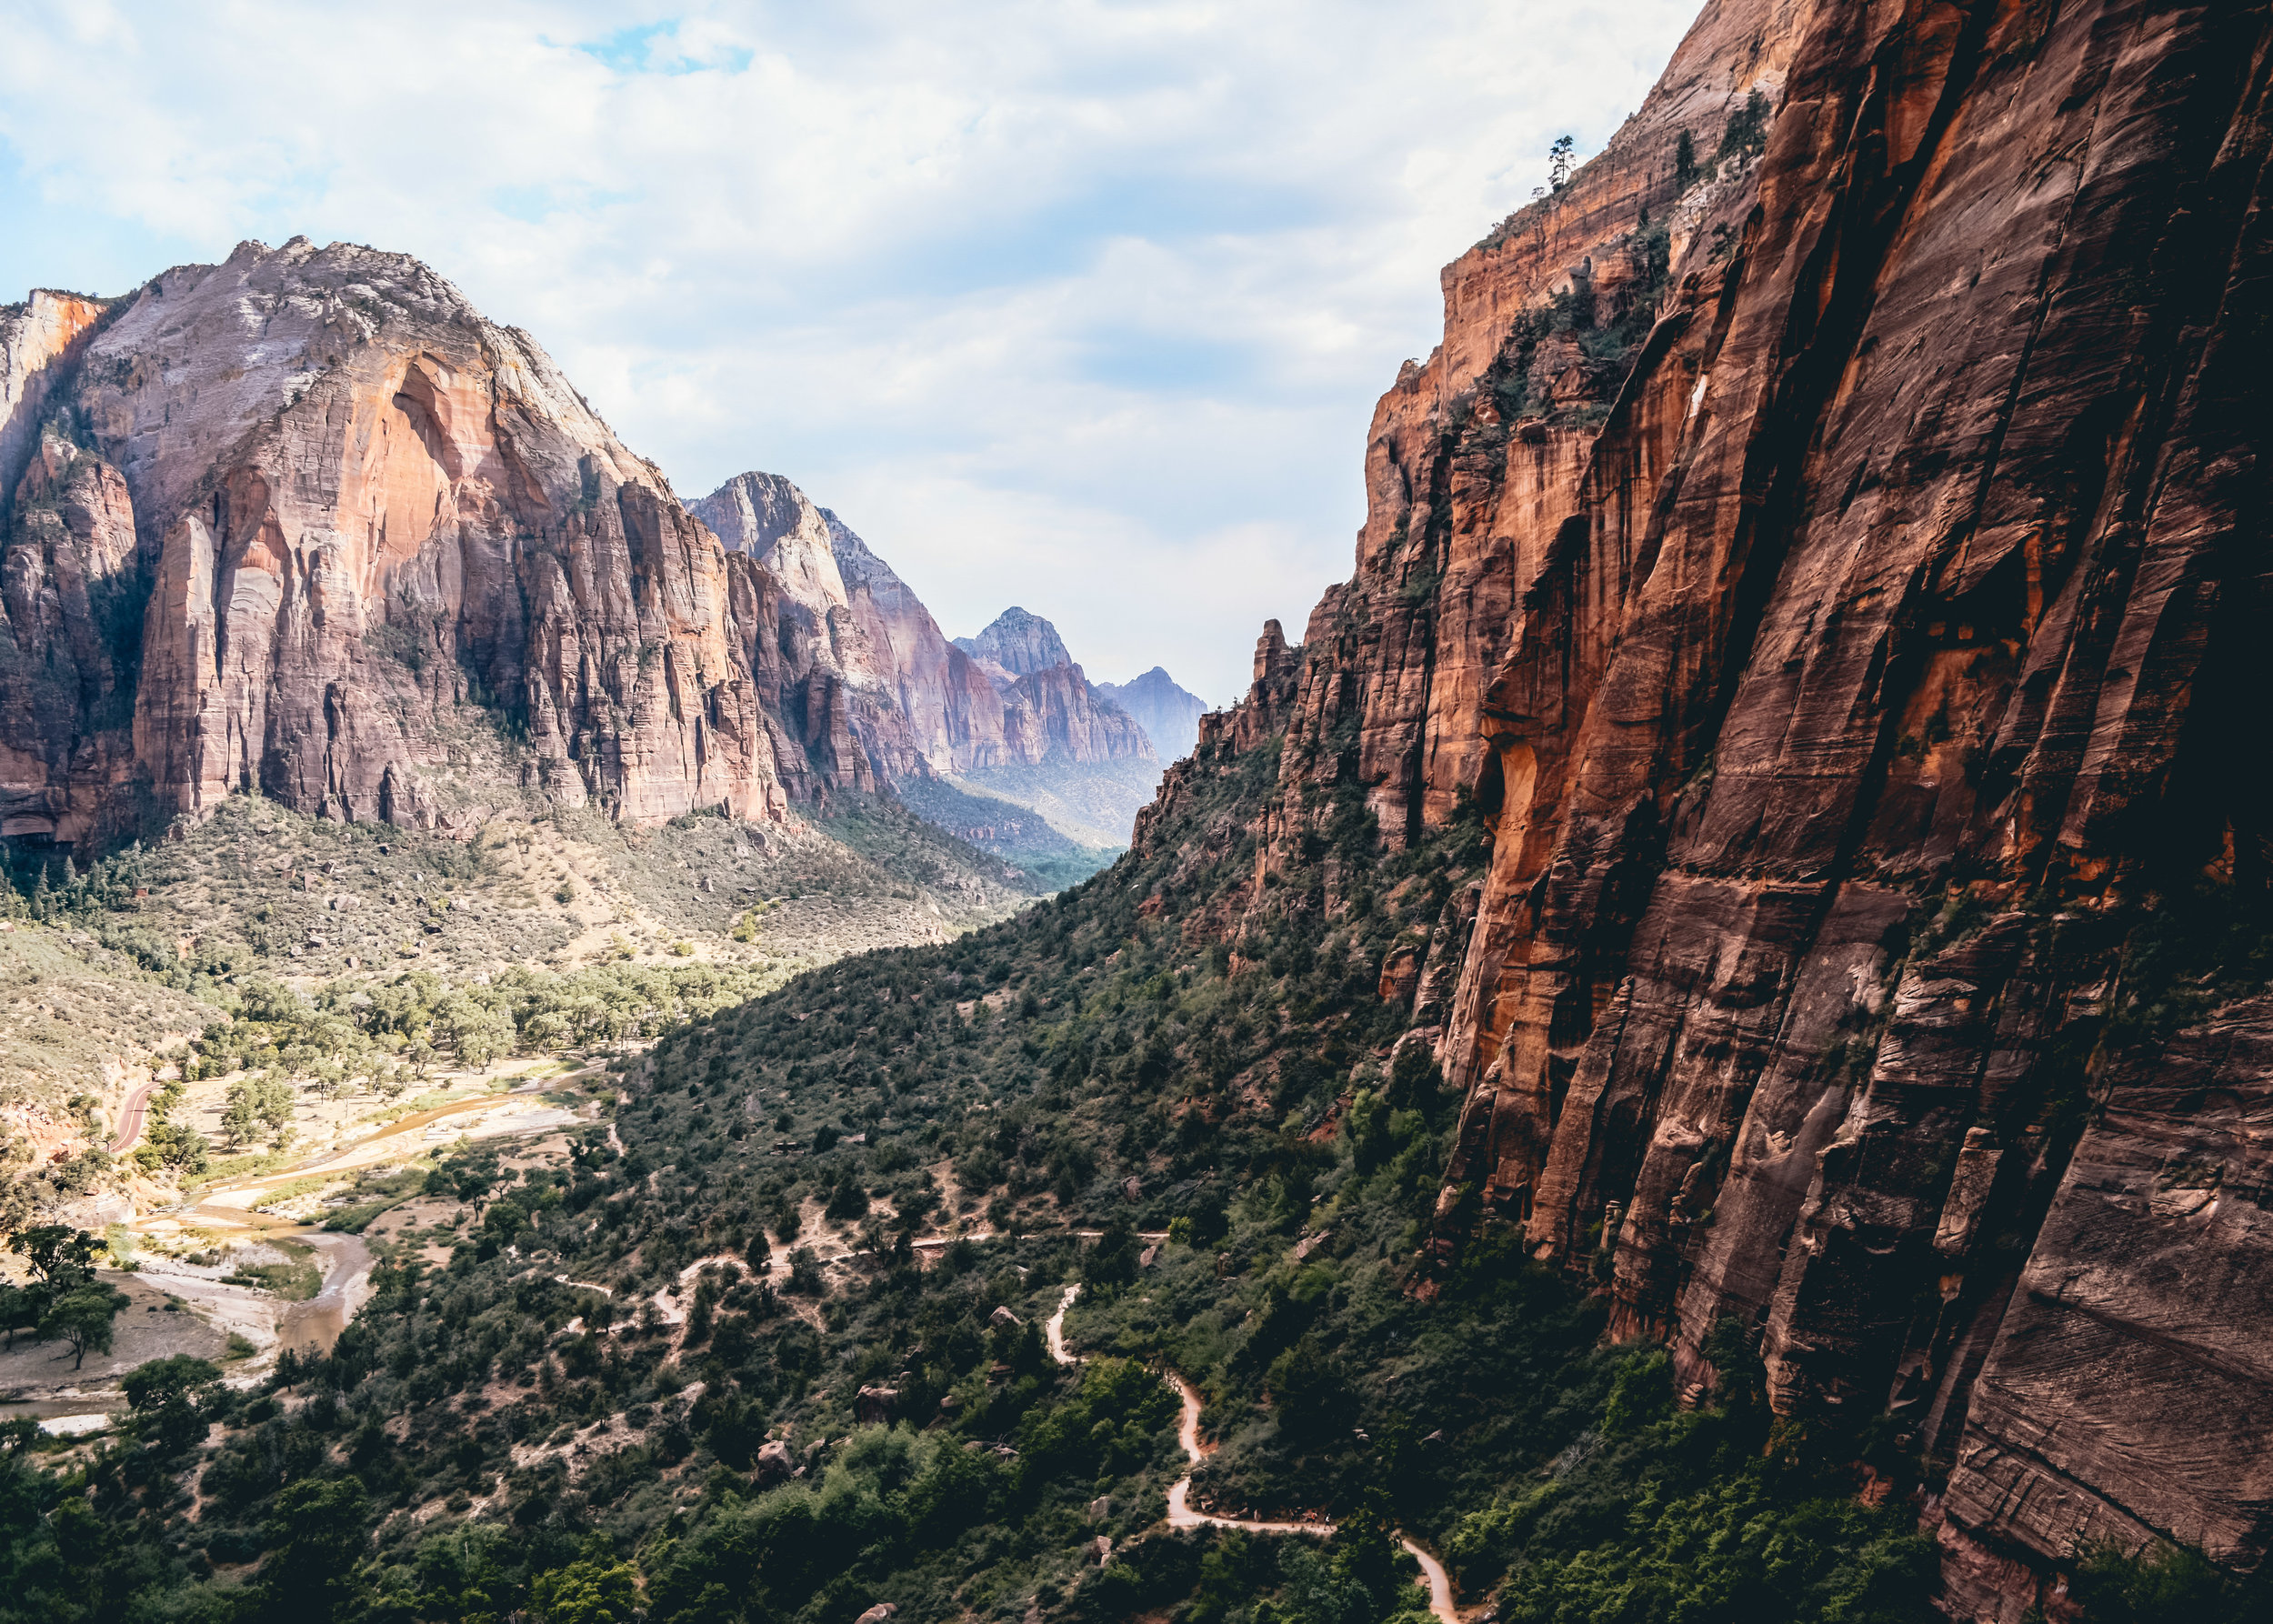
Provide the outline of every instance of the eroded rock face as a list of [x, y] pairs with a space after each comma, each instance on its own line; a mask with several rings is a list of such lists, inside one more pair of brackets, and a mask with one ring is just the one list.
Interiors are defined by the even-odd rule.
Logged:
[[1917, 1448], [1951, 1465], [1938, 1511], [1952, 1614], [2018, 1619], [2084, 1537], [2196, 1541], [2237, 1568], [2262, 1559], [2273, 1367], [2258, 1357], [2273, 1294], [2257, 1129], [2262, 987], [2215, 957], [2188, 971], [2198, 999], [2177, 1030], [2148, 1029], [2137, 1012], [2171, 1007], [2167, 952], [2138, 946], [2181, 904], [2263, 927], [2268, 851], [2259, 703], [2268, 678], [2257, 336], [2266, 329], [2267, 19], [2261, 12], [1741, 4], [1709, 8], [1641, 111], [1563, 191], [1524, 210], [1446, 272], [1446, 343], [1400, 376], [1376, 412], [1357, 572], [1313, 613], [1298, 669], [1201, 728], [1203, 752], [1287, 737], [1257, 877], [1292, 857], [1304, 787], [1354, 786], [1392, 847], [1479, 813], [1494, 841], [1483, 892], [1441, 923], [1459, 967], [1447, 1012], [1415, 1010], [1466, 1102], [1434, 1246], [1459, 1246], [1465, 1189], [1547, 1258], [1590, 1274], [1603, 1220], [1617, 1334], [1671, 1337], [1684, 1380], [1711, 1381], [1704, 1339], [1726, 1318], [1757, 1335], [1780, 1409], [1901, 1416]]
[[50, 390], [69, 378], [80, 353], [92, 339], [106, 311], [100, 301], [44, 289], [33, 291], [23, 305], [0, 307], [0, 512], [5, 512], [46, 419]]
[[864, 628], [872, 647], [886, 653], [900, 704], [917, 747], [933, 771], [945, 775], [1005, 760], [1002, 699], [992, 678], [947, 639], [926, 607], [900, 577], [835, 515], [822, 508], [856, 621]]
[[112, 307], [44, 294], [0, 316], [0, 444], [8, 479], [0, 561], [8, 647], [0, 649], [0, 807], [14, 834], [80, 841], [113, 834], [148, 805], [195, 813], [245, 787], [336, 817], [470, 827], [488, 808], [533, 796], [648, 821], [712, 806], [761, 819], [833, 787], [870, 789], [924, 763], [891, 674], [847, 600], [828, 523], [785, 481], [737, 483], [738, 506], [714, 516], [737, 544], [730, 549], [676, 502], [659, 472], [620, 444], [527, 335], [489, 324], [445, 281], [405, 256], [297, 240], [275, 250], [246, 243], [221, 266], [176, 267]]
[[1153, 758], [1141, 729], [1088, 684], [1049, 621], [1014, 607], [975, 639], [948, 640], [916, 594], [856, 533], [783, 476], [751, 471], [695, 503], [691, 510], [736, 551], [756, 558], [778, 583], [788, 606], [780, 617], [790, 667], [812, 673], [824, 698], [791, 693], [792, 710], [812, 715], [817, 704], [837, 703], [879, 781], [895, 782], [924, 770], [951, 775], [976, 769]]
[[[100, 836], [130, 789], [191, 813], [250, 787], [311, 812], [434, 826], [529, 789], [647, 819], [722, 803], [746, 817], [776, 814], [813, 773], [760, 700], [780, 679], [772, 625], [782, 595], [689, 519], [654, 469], [620, 446], [526, 336], [486, 323], [446, 283], [404, 256], [296, 241], [275, 251], [246, 243], [224, 265], [171, 270], [110, 312], [40, 404], [68, 426], [43, 441], [16, 486], [5, 545], [14, 653], [7, 704], [11, 812], [52, 817], [58, 839]], [[75, 705], [25, 703], [76, 688]]]
[[804, 719], [807, 741], [827, 752], [832, 783], [870, 789], [919, 772], [937, 742], [926, 738], [919, 714], [905, 706], [902, 653], [874, 610], [873, 595], [849, 585], [837, 559], [836, 535], [844, 528], [790, 481], [779, 476], [748, 471], [689, 506], [733, 550], [755, 559], [779, 586], [783, 604], [776, 615], [776, 641], [790, 684], [783, 697], [789, 714]]

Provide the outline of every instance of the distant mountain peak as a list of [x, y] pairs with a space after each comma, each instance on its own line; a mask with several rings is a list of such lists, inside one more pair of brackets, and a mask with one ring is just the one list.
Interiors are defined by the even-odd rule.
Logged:
[[1163, 760], [1171, 761], [1187, 757], [1197, 743], [1197, 720], [1210, 709], [1205, 701], [1178, 686], [1162, 667], [1156, 666], [1126, 684], [1094, 683], [1096, 691], [1131, 717], [1141, 726]]
[[847, 601], [847, 589], [838, 569], [831, 522], [800, 488], [784, 476], [752, 469], [734, 476], [711, 494], [686, 506], [730, 549], [744, 553], [766, 566], [783, 584], [790, 596], [819, 616]]
[[993, 663], [1016, 677], [1075, 662], [1052, 622], [1014, 605], [974, 637], [954, 639], [955, 645], [976, 659]]

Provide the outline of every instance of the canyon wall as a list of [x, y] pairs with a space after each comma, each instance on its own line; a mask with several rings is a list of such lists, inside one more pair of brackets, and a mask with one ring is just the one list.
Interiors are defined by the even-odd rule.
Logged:
[[[245, 788], [336, 817], [453, 827], [528, 793], [647, 820], [721, 805], [745, 817], [780, 817], [790, 797], [871, 777], [836, 705], [787, 717], [782, 703], [800, 679], [779, 622], [796, 599], [691, 519], [656, 469], [623, 447], [527, 335], [486, 322], [447, 284], [406, 256], [296, 240], [276, 250], [245, 243], [223, 265], [175, 268], [91, 319], [38, 301], [7, 316], [11, 504], [5, 539], [7, 623], [0, 666], [0, 801], [12, 832], [68, 841], [109, 838], [154, 810], [198, 812]], [[44, 343], [53, 353], [35, 391], [17, 386], [18, 356]], [[58, 339], [75, 321], [90, 339]]]
[[507, 806], [595, 803], [615, 817], [651, 822], [703, 807], [776, 819], [796, 801], [965, 769], [1150, 758], [1140, 732], [1068, 667], [997, 678], [946, 639], [915, 595], [847, 529], [778, 476], [746, 474], [688, 510], [656, 467], [624, 447], [528, 335], [491, 324], [433, 271], [406, 256], [296, 239], [276, 249], [245, 243], [222, 265], [175, 267], [115, 302], [41, 292], [0, 316], [0, 829], [17, 843], [104, 846], [172, 813], [199, 814], [247, 789], [335, 818], [466, 829]]
[[2262, 9], [1725, 2], [1707, 7], [1647, 102], [1598, 155], [1447, 269], [1445, 342], [1403, 371], [1375, 413], [1356, 573], [1315, 611], [1297, 656], [1267, 635], [1249, 701], [1201, 725], [1203, 752], [1286, 740], [1257, 875], [1292, 861], [1335, 791], [1363, 797], [1390, 849], [1476, 818], [1492, 841], [1488, 880], [1449, 903], [1412, 987], [1415, 1026], [1466, 1101], [1428, 1257], [1453, 1258], [1479, 1223], [1512, 1226], [1540, 1258], [1605, 1284], [1615, 1335], [1670, 1338], [1691, 1395], [1717, 1379], [1703, 1345], [1725, 1319], [1754, 1338], [1784, 1414], [1890, 1415], [1926, 1466], [1951, 1615], [2018, 1621], [2089, 1542], [2183, 1541], [2246, 1570], [2273, 1539], [2272, 1226], [2268, 1219], [2267, 797], [2254, 697], [2267, 689], [2263, 469], [2268, 21]]

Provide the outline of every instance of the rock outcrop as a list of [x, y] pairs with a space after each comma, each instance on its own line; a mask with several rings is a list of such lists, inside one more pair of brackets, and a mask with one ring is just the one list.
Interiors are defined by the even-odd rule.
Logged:
[[[754, 558], [779, 583], [786, 603], [780, 613], [791, 666], [840, 697], [876, 774], [886, 782], [898, 782], [923, 769], [951, 776], [983, 769], [1153, 760], [1154, 754], [1140, 727], [1089, 685], [1050, 622], [1019, 608], [1010, 609], [975, 638], [947, 640], [913, 590], [844, 523], [781, 476], [752, 471], [736, 476], [690, 507], [731, 549]], [[793, 692], [792, 710], [810, 710], [814, 701]]]
[[2270, 1539], [2273, 1251], [2266, 1243], [2268, 826], [2254, 701], [2267, 687], [2259, 337], [2266, 329], [2268, 23], [2263, 11], [1990, 5], [1963, 9], [1732, 0], [1708, 7], [1642, 109], [1565, 187], [1515, 215], [1445, 273], [1445, 343], [1404, 370], [1375, 414], [1356, 574], [1315, 611], [1297, 661], [1267, 636], [1248, 701], [1200, 727], [1203, 754], [1287, 738], [1257, 877], [1297, 862], [1332, 788], [1362, 797], [1392, 849], [1477, 817], [1493, 842], [1488, 882], [1448, 905], [1423, 971], [1396, 967], [1464, 1108], [1430, 1252], [1453, 1254], [1477, 1221], [1515, 1227], [1540, 1258], [1608, 1283], [1614, 1332], [1670, 1338], [1684, 1383], [1715, 1381], [1705, 1342], [1727, 1319], [1755, 1337], [1785, 1413], [1892, 1414], [1928, 1467], [1952, 1616], [2019, 1620], [2088, 1539], [2185, 1541], [2237, 1569], [2258, 1566]]
[[946, 637], [926, 607], [900, 577], [828, 509], [821, 509], [854, 618], [888, 671], [916, 747], [933, 771], [944, 776], [1005, 758], [1002, 701], [994, 681]]
[[48, 413], [49, 397], [57, 384], [69, 378], [80, 353], [94, 336], [107, 310], [104, 302], [82, 296], [35, 289], [24, 304], [0, 307], [0, 516], [4, 516], [11, 505], [15, 485], [31, 456]]
[[995, 681], [1003, 697], [1005, 755], [1001, 763], [976, 762], [972, 765], [1093, 764], [1117, 761], [1152, 762], [1157, 755], [1138, 725], [1086, 677], [1050, 621], [1013, 606], [974, 637], [955, 639], [956, 645]]
[[1206, 702], [1176, 684], [1164, 668], [1157, 666], [1124, 685], [1094, 683], [1095, 690], [1137, 721], [1161, 759], [1171, 761], [1188, 756], [1197, 742], [1199, 718], [1208, 711]]

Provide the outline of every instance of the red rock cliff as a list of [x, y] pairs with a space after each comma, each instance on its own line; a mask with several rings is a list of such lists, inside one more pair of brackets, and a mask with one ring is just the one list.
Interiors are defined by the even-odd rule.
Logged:
[[1617, 1334], [1671, 1337], [1685, 1381], [1711, 1382], [1703, 1340], [1726, 1318], [1757, 1337], [1781, 1410], [1892, 1411], [1947, 1481], [1936, 1506], [1952, 1614], [2018, 1620], [2085, 1539], [2178, 1539], [2250, 1569], [2273, 1538], [2273, 1247], [2267, 1212], [2273, 1019], [2250, 957], [2266, 922], [2264, 473], [2268, 25], [2262, 9], [1725, 3], [1707, 7], [1641, 112], [1560, 191], [1521, 211], [1447, 271], [1445, 344], [1402, 374], [1376, 413], [1356, 574], [1314, 613], [1295, 673], [1267, 637], [1249, 702], [1202, 725], [1202, 750], [1256, 743], [1285, 726], [1284, 784], [1355, 785], [1396, 847], [1474, 811], [1493, 832], [1488, 881], [1447, 908], [1414, 1013], [1466, 1100], [1434, 1248], [1460, 1246], [1471, 1211], [1519, 1228], [1540, 1257], [1608, 1280]]

